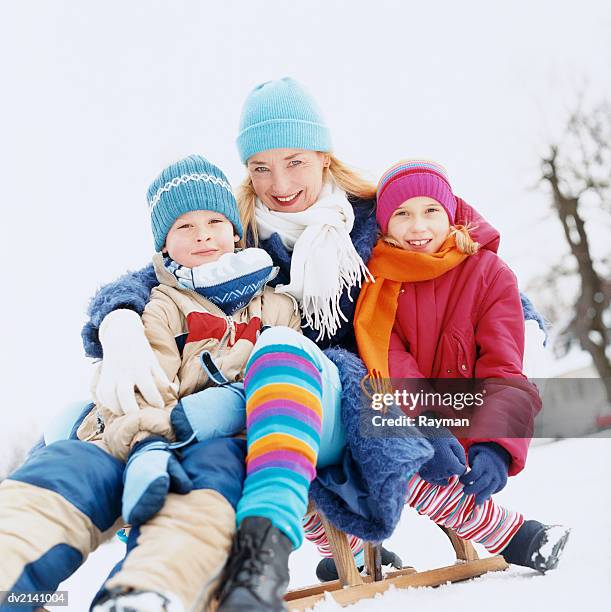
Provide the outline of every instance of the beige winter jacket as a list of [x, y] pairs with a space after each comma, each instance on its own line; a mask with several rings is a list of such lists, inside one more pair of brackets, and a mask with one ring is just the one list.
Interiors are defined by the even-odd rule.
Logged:
[[[201, 390], [212, 384], [200, 363], [202, 351], [208, 351], [217, 367], [229, 381], [243, 381], [245, 366], [261, 329], [268, 326], [286, 326], [301, 331], [301, 321], [296, 302], [288, 296], [276, 294], [272, 288], [266, 287], [261, 295], [254, 297], [246, 307], [229, 316], [214, 304], [196, 292], [179, 287], [174, 276], [165, 269], [161, 256], [157, 254], [153, 261], [160, 285], [154, 289], [142, 316], [146, 335], [161, 365], [172, 383], [172, 387], [160, 389], [164, 402], [164, 409], [150, 407], [138, 393], [136, 398], [141, 409], [137, 413], [117, 416], [96, 401], [96, 407], [81, 424], [77, 433], [79, 438], [102, 442], [115, 457], [125, 460], [134, 444], [151, 435], [161, 435], [170, 440], [174, 439], [170, 421], [170, 412], [180, 398]], [[104, 431], [97, 433], [99, 429], [98, 411], [104, 422]], [[94, 390], [99, 376], [99, 368], [91, 386]]]

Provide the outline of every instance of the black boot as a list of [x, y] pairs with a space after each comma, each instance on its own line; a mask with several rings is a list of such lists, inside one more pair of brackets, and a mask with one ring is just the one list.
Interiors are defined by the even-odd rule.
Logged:
[[[316, 569], [316, 577], [322, 582], [337, 580], [339, 577], [334, 559], [332, 558], [323, 558], [319, 563]], [[381, 556], [381, 566], [391, 566], [394, 568], [399, 569], [403, 568], [401, 559], [399, 558], [397, 554], [382, 547]], [[358, 566], [358, 571], [362, 572], [365, 566]]]
[[270, 519], [259, 517], [247, 517], [242, 523], [235, 538], [230, 556], [221, 583], [218, 612], [236, 612], [279, 611], [286, 610], [283, 598], [289, 582], [288, 559], [292, 549], [292, 544], [286, 535], [272, 525]]
[[113, 589], [104, 593], [91, 607], [91, 612], [185, 612], [185, 609], [180, 600], [176, 595], [166, 593], [164, 594], [151, 591], [143, 591], [132, 589], [126, 589], [119, 587]]
[[571, 530], [559, 525], [547, 526], [533, 520], [528, 520], [523, 523], [508, 545], [501, 553], [505, 559], [509, 563], [531, 568], [544, 573], [557, 567]]

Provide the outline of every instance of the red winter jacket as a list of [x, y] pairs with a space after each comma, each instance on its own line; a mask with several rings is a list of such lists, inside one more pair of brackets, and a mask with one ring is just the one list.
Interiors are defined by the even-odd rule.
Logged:
[[[499, 233], [463, 201], [458, 198], [457, 223], [472, 223], [478, 227], [470, 233], [481, 245], [480, 251], [440, 277], [429, 281], [404, 283], [399, 298], [396, 318], [390, 342], [389, 369], [392, 378], [511, 378], [511, 385], [486, 383], [485, 422], [495, 425], [483, 427], [488, 433], [504, 427], [532, 435], [532, 422], [541, 407], [541, 400], [535, 386], [528, 382], [522, 371], [524, 348], [524, 321], [517, 281], [512, 271], [496, 254], [500, 240]], [[512, 457], [509, 474], [514, 475], [523, 469], [531, 437], [494, 438], [489, 433], [476, 437], [460, 440], [466, 450], [476, 442], [496, 442], [505, 448]]]

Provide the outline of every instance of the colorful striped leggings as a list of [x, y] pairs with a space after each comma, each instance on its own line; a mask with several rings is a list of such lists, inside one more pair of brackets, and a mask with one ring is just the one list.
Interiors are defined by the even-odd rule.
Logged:
[[[452, 477], [447, 486], [432, 485], [424, 480], [416, 473], [409, 481], [406, 504], [417, 510], [419, 514], [427, 516], [437, 524], [454, 530], [460, 538], [482, 544], [491, 554], [498, 554], [506, 547], [524, 521], [523, 517], [520, 513], [506, 509], [496, 504], [492, 498], [479, 506], [475, 506], [473, 495], [465, 495], [457, 476]], [[314, 515], [304, 519], [305, 537], [317, 546], [321, 555], [327, 557], [332, 556], [326, 535], [318, 517]], [[351, 551], [357, 556], [364, 546], [360, 539], [350, 536]]]
[[252, 516], [266, 517], [279, 529], [288, 536], [295, 548], [300, 547], [303, 537], [302, 522], [308, 503], [309, 486], [316, 474], [316, 468], [340, 462], [345, 441], [340, 413], [341, 385], [337, 368], [312, 341], [292, 329], [284, 327], [273, 327], [263, 332], [257, 341], [247, 365], [244, 387], [246, 397], [247, 439], [246, 477], [242, 497], [238, 503], [237, 516], [238, 525], [246, 518]]

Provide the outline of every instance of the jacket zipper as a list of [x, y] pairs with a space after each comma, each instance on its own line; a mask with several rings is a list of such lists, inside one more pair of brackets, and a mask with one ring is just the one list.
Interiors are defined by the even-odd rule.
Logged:
[[[219, 343], [218, 350], [219, 354], [226, 347], [227, 343], [235, 329], [234, 321], [232, 316], [222, 313], [224, 318], [227, 322], [227, 330], [223, 335]], [[212, 379], [204, 373], [204, 376], [207, 376], [208, 380]], [[202, 381], [201, 385], [203, 388], [204, 381]], [[219, 372], [221, 372], [219, 367]]]
[[228, 315], [224, 315], [227, 322], [227, 329], [220, 342], [219, 347], [219, 351], [223, 350], [230, 339], [233, 334], [234, 336], [235, 329], [235, 325], [232, 316]]

